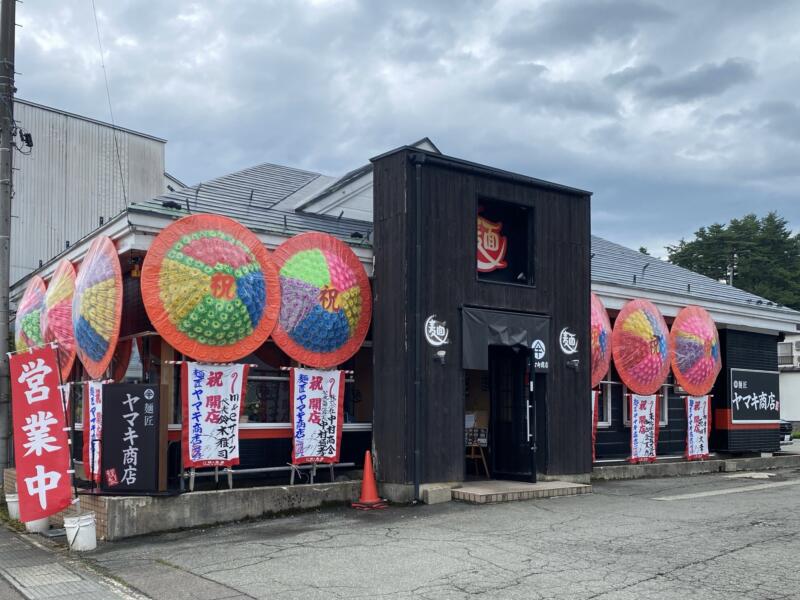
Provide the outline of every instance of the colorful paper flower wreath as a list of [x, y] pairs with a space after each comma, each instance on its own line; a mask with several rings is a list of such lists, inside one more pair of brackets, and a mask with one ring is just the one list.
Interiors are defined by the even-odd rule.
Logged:
[[591, 388], [596, 387], [602, 380], [608, 372], [611, 359], [612, 335], [610, 321], [606, 310], [602, 302], [596, 294], [591, 293], [591, 324], [590, 328], [591, 338]]
[[43, 333], [45, 342], [57, 344], [57, 353], [62, 382], [69, 378], [76, 356], [76, 347], [72, 319], [72, 309], [76, 278], [75, 269], [69, 260], [63, 259], [57, 267], [46, 292], [44, 301], [45, 307], [42, 324]]
[[120, 263], [114, 243], [106, 236], [101, 236], [93, 241], [79, 269], [76, 280], [72, 308], [73, 331], [78, 357], [92, 379], [102, 378], [110, 363], [118, 341], [122, 308], [122, 280]]
[[209, 362], [232, 362], [250, 354], [265, 341], [275, 326], [279, 311], [280, 291], [277, 270], [266, 249], [255, 235], [235, 220], [217, 215], [201, 214], [184, 217], [165, 228], [154, 240], [144, 260], [141, 278], [142, 295], [148, 316], [159, 334], [176, 350], [197, 360]]
[[627, 303], [616, 318], [612, 334], [612, 350], [615, 367], [625, 385], [635, 394], [648, 395], [656, 393], [663, 384], [669, 372], [670, 348], [671, 344], [667, 326], [659, 310], [648, 300], [636, 299]]
[[34, 347], [42, 345], [44, 341], [41, 321], [43, 312], [46, 287], [44, 280], [37, 275], [32, 277], [28, 284], [18, 305], [15, 320], [15, 345], [17, 351], [24, 351]]
[[705, 309], [697, 306], [687, 306], [679, 312], [672, 326], [670, 334], [672, 341], [671, 361], [673, 372], [680, 386], [693, 396], [705, 395], [710, 392], [721, 369], [721, 358], [718, 332], [714, 321]]
[[280, 274], [282, 295], [280, 317], [273, 335], [276, 344], [292, 358], [302, 364], [319, 368], [331, 368], [345, 362], [357, 352], [365, 339], [370, 323], [372, 308], [371, 295], [368, 277], [358, 258], [348, 246], [330, 235], [314, 232], [295, 236], [282, 244], [273, 252]]

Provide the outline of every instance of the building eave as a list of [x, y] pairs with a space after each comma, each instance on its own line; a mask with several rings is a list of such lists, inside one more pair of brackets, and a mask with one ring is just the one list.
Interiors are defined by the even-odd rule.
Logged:
[[743, 330], [775, 334], [780, 333], [796, 333], [800, 324], [800, 313], [786, 309], [782, 310], [744, 306], [740, 304], [710, 300], [694, 296], [660, 292], [636, 287], [623, 286], [592, 280], [592, 291], [598, 295], [608, 310], [620, 310], [630, 299], [641, 298], [649, 300], [655, 304], [665, 317], [675, 317], [682, 308], [688, 305], [699, 305], [708, 311], [720, 328], [728, 327]]

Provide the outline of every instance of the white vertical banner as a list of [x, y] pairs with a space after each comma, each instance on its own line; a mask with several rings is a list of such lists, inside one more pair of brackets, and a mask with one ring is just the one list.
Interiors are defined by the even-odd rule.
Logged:
[[290, 378], [290, 395], [293, 430], [292, 464], [315, 463], [335, 463], [339, 461], [343, 420], [344, 382], [343, 370], [319, 370], [292, 368]]
[[710, 396], [706, 395], [704, 396], [687, 396], [686, 401], [687, 425], [687, 444], [686, 455], [688, 460], [702, 460], [708, 458], [709, 454], [708, 440], [710, 427]]
[[658, 436], [658, 424], [659, 420], [658, 409], [659, 395], [643, 395], [631, 394], [630, 399], [631, 441], [631, 454], [630, 463], [655, 462]]
[[247, 365], [235, 364], [212, 364], [184, 362], [182, 366], [182, 378], [181, 385], [183, 421], [182, 428], [182, 451], [184, 468], [239, 465], [239, 419], [244, 400], [243, 396], [249, 369]]
[[592, 390], [591, 395], [592, 417], [592, 461], [594, 462], [596, 458], [596, 441], [598, 418], [598, 401], [599, 391], [595, 390]]
[[85, 384], [84, 392], [83, 441], [83, 456], [84, 470], [86, 478], [99, 483], [100, 479], [100, 460], [102, 449], [102, 409], [103, 383], [99, 381], [90, 381]]

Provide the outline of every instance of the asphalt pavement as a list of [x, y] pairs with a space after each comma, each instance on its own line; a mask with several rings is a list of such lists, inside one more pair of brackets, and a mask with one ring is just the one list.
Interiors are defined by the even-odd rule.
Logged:
[[328, 509], [294, 516], [137, 538], [101, 545], [96, 552], [82, 557], [99, 571], [154, 599], [183, 600], [384, 598], [437, 600], [470, 598], [501, 599], [745, 599], [800, 598], [800, 469], [755, 473], [732, 473], [680, 478], [602, 482], [595, 484], [593, 495], [478, 506], [451, 502], [433, 506], [393, 507], [388, 510], [364, 513], [348, 509]]

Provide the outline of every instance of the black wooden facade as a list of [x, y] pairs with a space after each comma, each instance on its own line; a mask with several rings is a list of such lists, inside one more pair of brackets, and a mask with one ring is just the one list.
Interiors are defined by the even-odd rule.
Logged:
[[730, 373], [730, 369], [745, 369], [778, 372], [777, 345], [778, 337], [774, 335], [748, 332], [728, 329], [719, 331], [722, 351], [722, 369], [712, 392], [713, 426], [709, 442], [711, 450], [735, 453], [752, 452], [772, 452], [780, 450], [779, 427], [777, 423], [760, 425], [756, 424], [733, 424], [730, 419], [731, 399], [732, 395]]
[[[777, 371], [777, 336], [722, 328], [719, 332], [722, 362], [722, 369], [712, 391], [712, 420], [709, 444], [711, 451], [730, 453], [773, 452], [780, 449], [778, 424], [754, 425], [739, 425], [730, 423], [731, 390], [730, 385], [730, 368]], [[610, 426], [598, 426], [596, 437], [596, 460], [626, 458], [630, 456], [631, 433], [623, 418], [623, 386], [615, 383], [609, 386], [601, 384], [601, 393], [611, 393], [610, 414]], [[666, 424], [660, 426], [657, 450], [658, 456], [679, 456], [685, 454], [686, 442], [686, 413], [685, 396], [675, 392], [674, 380], [671, 376], [665, 389], [668, 395], [668, 417]], [[619, 382], [613, 363], [607, 380]]]
[[[589, 193], [410, 148], [402, 148], [374, 159], [374, 374], [376, 394], [373, 424], [373, 442], [379, 479], [385, 483], [411, 484], [417, 475], [419, 482], [447, 482], [464, 480], [464, 372], [461, 361], [461, 308], [466, 306], [535, 314], [550, 317], [550, 366], [545, 378], [546, 400], [540, 413], [537, 461], [541, 472], [554, 475], [590, 473], [591, 466], [591, 417], [588, 409], [589, 369], [588, 336], [590, 277], [590, 197]], [[478, 280], [476, 269], [476, 206], [483, 198], [524, 206], [533, 213], [533, 285], [518, 285]], [[447, 324], [450, 334], [443, 363], [435, 358], [437, 350], [424, 342], [422, 321], [432, 313]], [[579, 353], [568, 357], [558, 352], [558, 332], [567, 327], [578, 335]], [[580, 361], [575, 369], [567, 366], [568, 358]], [[421, 304], [417, 315], [417, 293]]]

